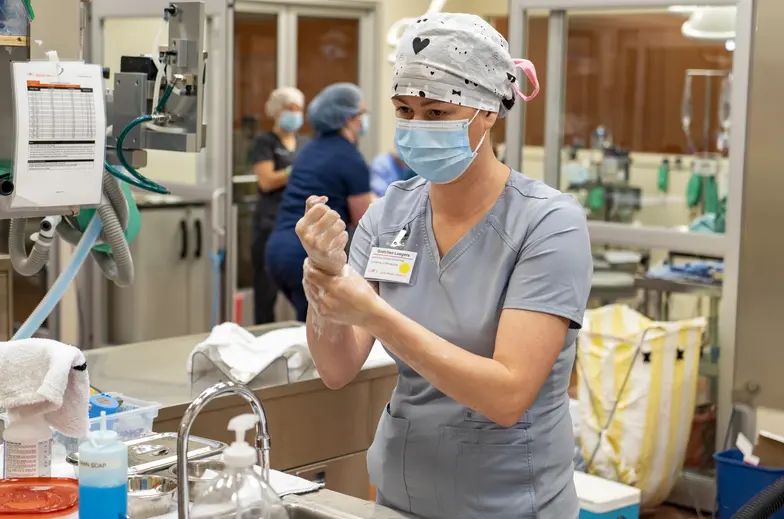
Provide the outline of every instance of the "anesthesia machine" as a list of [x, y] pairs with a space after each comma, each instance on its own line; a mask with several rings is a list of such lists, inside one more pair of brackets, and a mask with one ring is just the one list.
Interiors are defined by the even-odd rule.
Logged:
[[[130, 188], [167, 195], [169, 191], [137, 171], [146, 164], [146, 149], [196, 153], [204, 147], [206, 133], [203, 118], [206, 54], [204, 50], [205, 5], [203, 1], [171, 2], [161, 14], [168, 27], [167, 45], [155, 48], [149, 56], [122, 56], [119, 72], [115, 70], [111, 88], [105, 87], [111, 72], [99, 65], [59, 59], [56, 52], [47, 52], [48, 60], [13, 61], [4, 80], [10, 82], [13, 95], [14, 157], [1, 157], [0, 195], [0, 219], [10, 219], [9, 252], [14, 269], [25, 277], [38, 273], [47, 263], [56, 234], [75, 247], [73, 255], [40, 304], [13, 338], [30, 337], [50, 314], [88, 255], [92, 256], [105, 276], [119, 286], [128, 286], [134, 281], [134, 268], [129, 245], [139, 233], [141, 220]], [[26, 251], [26, 219], [42, 217], [39, 230], [31, 236], [32, 250]], [[35, 24], [35, 14], [30, 10], [30, 24]]]

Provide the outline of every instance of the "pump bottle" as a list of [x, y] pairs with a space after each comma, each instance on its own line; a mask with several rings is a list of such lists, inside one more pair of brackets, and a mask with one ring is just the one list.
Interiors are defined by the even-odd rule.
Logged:
[[246, 432], [255, 427], [258, 419], [253, 413], [235, 417], [229, 423], [228, 429], [236, 434], [236, 440], [224, 453], [225, 470], [217, 477], [211, 480], [209, 486], [193, 499], [193, 505], [190, 514], [193, 519], [290, 519], [279, 497], [264, 479], [254, 469], [257, 459], [257, 451], [245, 441]]
[[101, 519], [123, 517], [127, 517], [127, 503], [128, 449], [126, 444], [119, 439], [115, 431], [107, 430], [106, 413], [101, 412], [100, 430], [90, 432], [87, 440], [79, 446], [79, 519]]

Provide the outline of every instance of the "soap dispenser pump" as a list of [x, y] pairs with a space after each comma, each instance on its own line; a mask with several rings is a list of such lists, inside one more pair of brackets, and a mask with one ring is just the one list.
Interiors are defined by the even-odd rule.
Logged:
[[252, 414], [245, 414], [236, 417], [229, 421], [228, 430], [235, 433], [235, 441], [224, 451], [223, 458], [225, 468], [219, 476], [211, 480], [208, 486], [194, 498], [190, 516], [197, 519], [290, 519], [281, 500], [269, 484], [261, 475], [261, 468], [256, 465], [258, 458], [258, 451], [244, 440], [248, 430], [255, 428], [259, 418]]
[[254, 414], [244, 414], [233, 418], [229, 421], [228, 430], [235, 433], [235, 441], [224, 451], [224, 463], [227, 467], [238, 468], [252, 468], [256, 463], [258, 459], [257, 450], [250, 446], [246, 441], [247, 432], [255, 427], [259, 419]]

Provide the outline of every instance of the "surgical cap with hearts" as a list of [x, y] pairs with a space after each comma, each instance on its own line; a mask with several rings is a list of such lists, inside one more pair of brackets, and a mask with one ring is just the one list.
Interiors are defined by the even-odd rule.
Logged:
[[[529, 61], [512, 59], [509, 53], [509, 45], [502, 35], [483, 19], [475, 15], [456, 13], [435, 13], [419, 18], [409, 26], [399, 42], [393, 76], [393, 96], [418, 96], [498, 113], [503, 117], [514, 104], [517, 95], [528, 101], [538, 93], [538, 83], [534, 66]], [[517, 73], [518, 66], [535, 87], [530, 95], [525, 95], [520, 88]]]

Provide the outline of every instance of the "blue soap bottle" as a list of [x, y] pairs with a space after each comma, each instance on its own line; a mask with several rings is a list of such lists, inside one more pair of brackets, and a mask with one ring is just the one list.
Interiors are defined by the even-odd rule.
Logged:
[[126, 444], [119, 439], [115, 431], [107, 430], [106, 421], [106, 412], [101, 412], [100, 430], [90, 432], [87, 440], [82, 443], [79, 448], [79, 519], [110, 519], [125, 518], [127, 514], [127, 505], [128, 449]]

